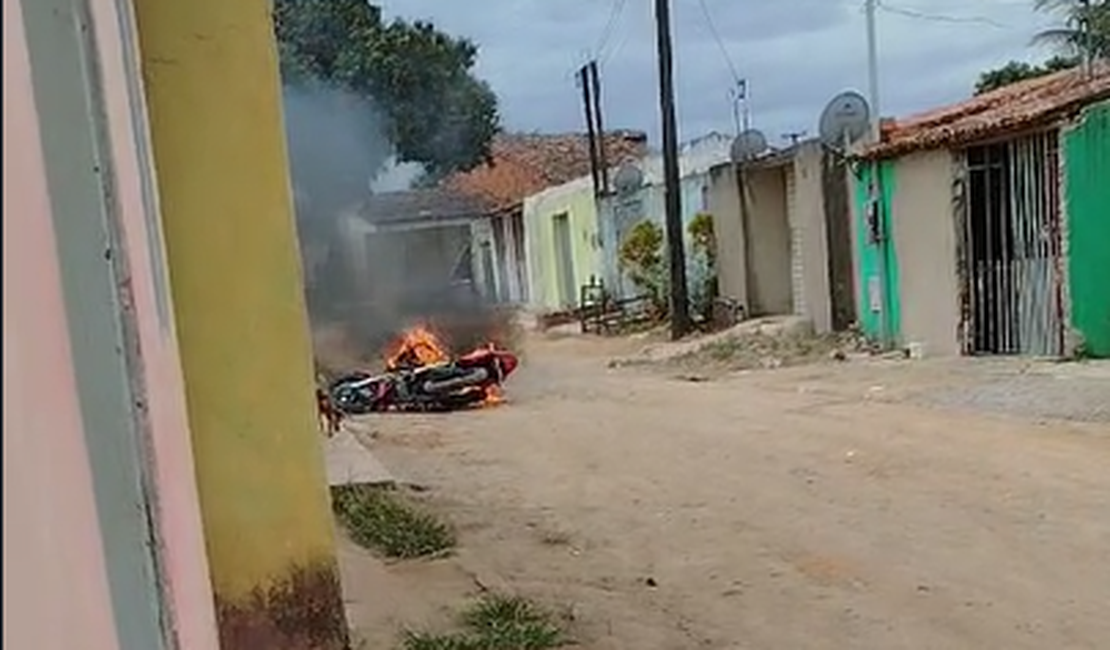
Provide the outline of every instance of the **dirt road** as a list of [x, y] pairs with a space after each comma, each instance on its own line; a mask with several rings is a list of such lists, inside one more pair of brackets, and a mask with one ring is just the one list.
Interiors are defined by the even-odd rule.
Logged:
[[435, 507], [459, 526], [462, 544], [455, 558], [426, 563], [386, 566], [348, 545], [342, 552], [353, 622], [367, 632], [371, 648], [388, 647], [399, 626], [433, 623], [479, 587], [514, 590], [569, 612], [580, 647], [592, 649], [945, 650], [1110, 648], [1110, 424], [1070, 423], [941, 407], [928, 395], [962, 394], [1014, 371], [1011, 366], [944, 362], [865, 362], [757, 372], [712, 382], [681, 381], [655, 371], [605, 368], [614, 346], [570, 339], [535, 343], [504, 407], [446, 416], [376, 418], [359, 423], [376, 453], [401, 477], [429, 487]]

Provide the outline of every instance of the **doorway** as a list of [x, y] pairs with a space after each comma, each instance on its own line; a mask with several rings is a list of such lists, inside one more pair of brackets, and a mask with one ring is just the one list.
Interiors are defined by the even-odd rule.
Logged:
[[573, 254], [569, 217], [567, 213], [562, 213], [553, 217], [555, 259], [555, 263], [560, 305], [573, 308], [577, 305], [577, 290], [574, 271]]
[[1035, 134], [1006, 142], [967, 149], [967, 197], [964, 224], [964, 311], [966, 322], [965, 350], [972, 354], [985, 354], [1057, 356], [1064, 351], [1059, 182], [1059, 155], [1056, 131]]

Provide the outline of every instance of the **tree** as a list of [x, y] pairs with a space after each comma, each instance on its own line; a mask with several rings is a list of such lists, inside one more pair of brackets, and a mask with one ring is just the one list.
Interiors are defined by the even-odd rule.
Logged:
[[1089, 56], [1093, 58], [1103, 58], [1110, 57], [1110, 0], [1034, 0], [1036, 9], [1048, 13], [1054, 13], [1065, 19], [1063, 25], [1042, 31], [1035, 37], [1034, 42], [1053, 45], [1069, 56], [1076, 57]]
[[432, 177], [475, 167], [488, 159], [491, 140], [500, 127], [496, 95], [488, 85], [473, 74], [479, 48], [472, 41], [439, 32], [430, 22], [398, 20], [383, 22], [381, 8], [364, 0], [275, 0], [274, 19], [283, 79], [288, 86], [303, 86], [315, 84], [337, 87], [371, 99], [384, 118], [386, 135], [395, 148], [399, 161], [421, 163]]
[[999, 68], [982, 72], [975, 86], [975, 94], [979, 95], [1013, 83], [1050, 74], [1059, 71], [1071, 68], [1078, 64], [1078, 59], [1068, 57], [1056, 56], [1039, 65], [1018, 61], [1011, 61]]
[[1033, 0], [1035, 9], [1043, 12], [1056, 14], [1064, 19], [1061, 26], [1042, 31], [1034, 37], [1033, 43], [1053, 45], [1060, 53], [1042, 64], [1036, 65], [1012, 60], [1002, 67], [982, 73], [976, 83], [975, 92], [981, 94], [1020, 81], [1041, 76], [1076, 66], [1086, 56], [1093, 58], [1110, 58], [1110, 0]]

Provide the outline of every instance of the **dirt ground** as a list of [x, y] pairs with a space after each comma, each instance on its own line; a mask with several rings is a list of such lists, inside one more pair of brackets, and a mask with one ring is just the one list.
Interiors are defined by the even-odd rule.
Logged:
[[[580, 648], [597, 650], [756, 649], [987, 650], [1110, 648], [1110, 419], [1102, 420], [1110, 398], [1110, 374], [1004, 361], [862, 361], [750, 372], [706, 382], [679, 379], [657, 369], [606, 367], [635, 343], [566, 338], [530, 342], [525, 364], [508, 386], [510, 403], [482, 411], [436, 416], [373, 417], [354, 424], [362, 440], [401, 478], [426, 487], [434, 507], [460, 528], [460, 549], [451, 559], [387, 565], [345, 542], [341, 555], [350, 616], [372, 648], [393, 648], [401, 627], [434, 625], [480, 589], [507, 590], [529, 596], [569, 615]], [[1061, 420], [1050, 409], [1061, 401], [1026, 381], [1016, 398], [996, 387], [1030, 376], [1088, 400], [1072, 410], [1087, 423]], [[1041, 398], [1046, 408], [1029, 410]]]

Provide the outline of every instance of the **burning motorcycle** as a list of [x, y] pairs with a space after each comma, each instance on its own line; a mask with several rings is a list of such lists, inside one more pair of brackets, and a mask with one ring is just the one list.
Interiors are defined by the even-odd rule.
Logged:
[[331, 384], [330, 390], [337, 408], [346, 414], [360, 414], [389, 411], [447, 411], [494, 403], [500, 400], [500, 386], [519, 364], [517, 357], [510, 352], [490, 346], [479, 348], [465, 355], [452, 359], [431, 333], [420, 327], [405, 334], [397, 350], [387, 361], [385, 372], [378, 374], [355, 372], [342, 377]]

